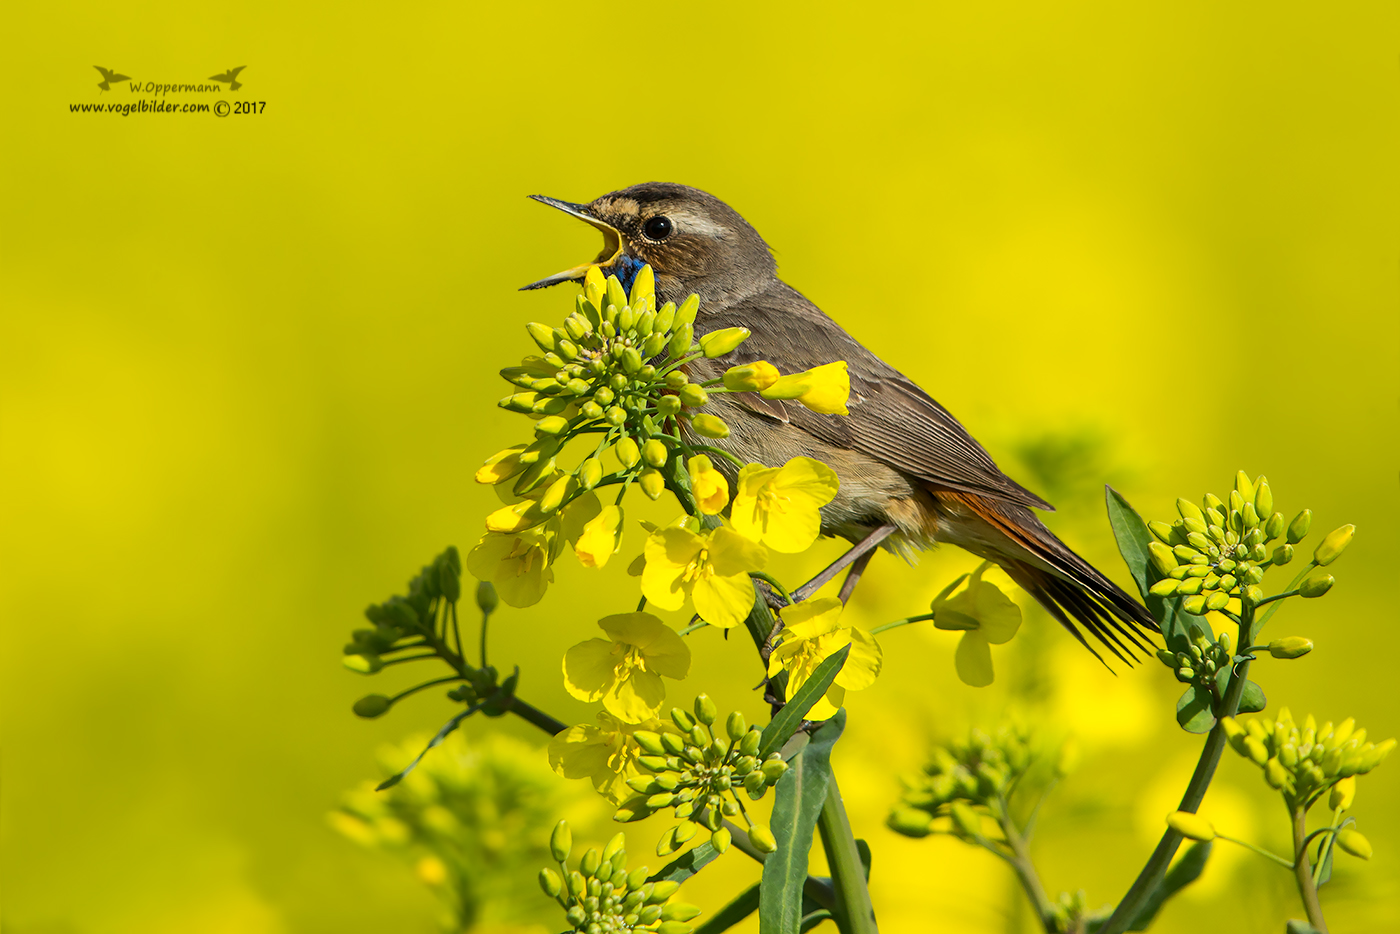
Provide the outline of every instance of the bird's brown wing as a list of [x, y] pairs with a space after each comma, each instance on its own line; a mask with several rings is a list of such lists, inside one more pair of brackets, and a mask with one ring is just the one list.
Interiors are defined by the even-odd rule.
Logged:
[[1050, 511], [1052, 506], [1002, 473], [987, 453], [948, 411], [902, 374], [879, 359], [799, 293], [779, 282], [772, 288], [712, 314], [702, 309], [698, 333], [733, 326], [747, 327], [754, 333], [742, 346], [719, 362], [726, 366], [766, 359], [786, 374], [845, 359], [851, 380], [850, 416], [817, 414], [794, 402], [775, 404], [751, 394], [737, 394], [733, 400], [759, 414], [783, 419], [831, 445], [855, 449], [939, 488], [986, 495], [1020, 505]]

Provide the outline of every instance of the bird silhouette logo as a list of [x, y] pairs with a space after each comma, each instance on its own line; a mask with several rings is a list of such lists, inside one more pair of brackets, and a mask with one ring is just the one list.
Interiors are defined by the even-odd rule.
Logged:
[[98, 85], [99, 89], [104, 91], [110, 90], [110, 86], [109, 82], [118, 82], [130, 80], [129, 76], [119, 74], [109, 69], [98, 66], [94, 66], [101, 74], [103, 79]]
[[231, 92], [237, 90], [243, 85], [237, 79], [238, 74], [248, 66], [238, 66], [240, 67], [230, 69], [222, 74], [211, 76], [210, 80], [229, 83]]

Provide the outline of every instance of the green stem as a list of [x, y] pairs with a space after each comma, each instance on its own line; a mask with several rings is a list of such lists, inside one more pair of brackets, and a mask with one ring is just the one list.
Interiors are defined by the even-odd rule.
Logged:
[[[1110, 917], [1099, 930], [1098, 934], [1123, 934], [1161, 882], [1171, 861], [1183, 839], [1181, 833], [1169, 828], [1163, 835], [1144, 867]], [[1195, 813], [1211, 782], [1226, 744], [1226, 739], [1223, 727], [1218, 720], [1206, 739], [1196, 766], [1177, 810]], [[1236, 715], [1251, 661], [1238, 663], [1218, 712], [1219, 717]], [[1253, 607], [1244, 607], [1236, 644], [1250, 645], [1255, 631]]]
[[693, 451], [711, 454], [716, 454], [728, 460], [735, 466], [742, 469], [746, 464], [745, 462], [729, 452], [719, 448], [707, 445], [694, 445]]
[[832, 911], [840, 928], [852, 934], [879, 934], [868, 889], [864, 869], [841, 798], [834, 774], [829, 778], [827, 794], [818, 822], [818, 828], [832, 874], [836, 898]]
[[1328, 928], [1322, 910], [1306, 852], [1306, 811], [1301, 807], [1295, 807], [1292, 812], [1293, 834], [1295, 849], [1295, 861], [1293, 867], [1299, 890], [1310, 924], [1322, 934], [1328, 934]]
[[1033, 904], [1046, 932], [1053, 934], [1058, 930], [1053, 906], [1040, 880], [1030, 856], [1027, 841], [1011, 819], [1005, 798], [1000, 801], [1000, 816], [998, 820], [1007, 845], [1011, 851], [1008, 861], [1014, 869], [1023, 888]]
[[752, 578], [764, 581], [779, 592], [784, 599], [786, 606], [792, 606], [794, 602], [792, 596], [784, 586], [774, 577], [764, 572], [758, 571], [750, 571], [748, 575]]
[[429, 681], [415, 686], [399, 693], [388, 699], [391, 705], [417, 692], [433, 686], [451, 682], [455, 682], [463, 680], [460, 676], [454, 675]]
[[1272, 852], [1245, 841], [1222, 834], [1217, 833], [1215, 838], [1233, 843], [1250, 850], [1268, 859], [1289, 870], [1295, 870], [1295, 863], [1285, 859]]
[[935, 613], [930, 613], [907, 617], [884, 624], [883, 624], [869, 631], [873, 635], [889, 630], [913, 623], [931, 620], [935, 619]]

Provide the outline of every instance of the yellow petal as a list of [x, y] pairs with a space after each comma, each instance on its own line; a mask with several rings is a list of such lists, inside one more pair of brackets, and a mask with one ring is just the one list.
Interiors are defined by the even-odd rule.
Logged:
[[644, 552], [646, 562], [642, 572], [641, 589], [647, 600], [663, 610], [678, 610], [685, 604], [686, 591], [682, 579], [684, 570], [698, 558], [703, 547], [703, 540], [697, 535], [684, 529], [672, 527], [658, 530], [648, 537]]
[[882, 650], [873, 636], [864, 630], [856, 627], [851, 627], [850, 632], [851, 651], [836, 678], [836, 682], [848, 690], [859, 690], [870, 686], [876, 679], [882, 667]]
[[570, 543], [576, 542], [586, 525], [600, 513], [601, 505], [595, 493], [589, 491], [575, 498], [561, 515], [563, 537]]
[[755, 593], [752, 581], [746, 574], [727, 576], [712, 574], [698, 579], [693, 586], [692, 595], [696, 611], [707, 623], [722, 628], [730, 628], [742, 622], [753, 608], [755, 601]]
[[520, 472], [523, 468], [520, 459], [520, 455], [525, 449], [527, 445], [519, 444], [501, 451], [489, 458], [482, 467], [477, 470], [475, 477], [476, 482], [486, 484], [498, 484]]
[[573, 697], [590, 702], [597, 701], [612, 687], [616, 676], [616, 664], [620, 656], [614, 652], [615, 642], [595, 638], [575, 645], [567, 651], [563, 661], [563, 671], [566, 689]]
[[603, 568], [620, 546], [620, 531], [623, 520], [623, 513], [619, 506], [609, 505], [585, 525], [575, 545], [575, 552], [579, 560], [585, 567]]
[[[833, 683], [824, 694], [805, 715], [805, 719], [815, 722], [831, 718], [843, 706], [846, 689], [839, 684]], [[790, 688], [789, 694], [793, 693], [794, 689]]]
[[762, 569], [766, 566], [767, 554], [763, 546], [741, 535], [726, 525], [713, 530], [708, 537], [708, 562], [716, 575], [727, 577]]
[[978, 631], [968, 631], [961, 639], [955, 653], [955, 669], [960, 679], [966, 684], [976, 687], [984, 687], [992, 683], [994, 677], [990, 649], [987, 641]]
[[597, 727], [586, 724], [577, 724], [556, 735], [548, 745], [548, 756], [550, 765], [557, 774], [569, 779], [589, 778], [600, 771], [610, 771], [608, 765], [609, 751], [605, 736]]
[[807, 390], [798, 397], [800, 403], [812, 411], [824, 414], [850, 415], [847, 407], [850, 391], [849, 375], [845, 361], [839, 361], [810, 369], [806, 374]]
[[608, 711], [622, 720], [635, 723], [654, 716], [658, 713], [665, 699], [665, 689], [660, 675], [654, 672], [633, 669], [627, 678], [617, 683], [603, 698], [603, 704]]
[[[844, 606], [839, 599], [832, 597], [824, 597], [800, 602], [794, 605], [782, 608], [780, 614], [784, 622], [784, 635], [795, 641], [813, 639], [823, 635], [834, 633], [841, 628], [840, 619]], [[838, 650], [842, 646], [838, 645], [833, 651]]]
[[728, 482], [722, 474], [714, 468], [709, 458], [704, 455], [696, 455], [689, 460], [688, 465], [692, 490], [699, 508], [703, 514], [712, 515], [720, 513], [729, 503], [729, 491]]

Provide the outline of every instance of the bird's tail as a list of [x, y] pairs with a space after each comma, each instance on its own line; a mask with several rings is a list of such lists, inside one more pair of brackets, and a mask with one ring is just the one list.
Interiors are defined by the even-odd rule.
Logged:
[[1086, 648], [1102, 661], [1102, 657], [1084, 636], [1081, 626], [1127, 665], [1137, 660], [1134, 648], [1148, 655], [1154, 650], [1138, 637], [1147, 632], [1160, 632], [1160, 626], [1140, 604], [1051, 533], [1027, 507], [973, 494], [941, 491], [935, 496], [944, 502], [955, 501], [1001, 536], [978, 536], [977, 547], [969, 548], [1000, 565], [1016, 584], [1028, 592]]

